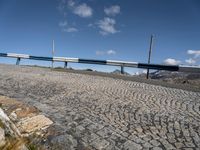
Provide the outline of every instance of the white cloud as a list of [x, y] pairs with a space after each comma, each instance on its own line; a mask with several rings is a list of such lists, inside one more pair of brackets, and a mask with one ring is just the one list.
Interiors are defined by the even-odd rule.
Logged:
[[190, 58], [184, 61], [190, 65], [194, 65], [196, 62], [196, 60], [192, 58]]
[[65, 8], [66, 0], [60, 0], [59, 3], [58, 7], [57, 8], [62, 14]]
[[78, 29], [73, 27], [69, 27], [69, 28], [63, 30], [66, 32], [78, 32]]
[[115, 55], [116, 53], [116, 51], [112, 50], [108, 50], [107, 53], [109, 55]]
[[108, 8], [105, 8], [104, 11], [106, 15], [110, 16], [114, 16], [120, 13], [120, 6], [116, 5], [112, 6]]
[[68, 6], [70, 7], [74, 7], [75, 5], [75, 4], [74, 0], [68, 0]]
[[169, 58], [165, 60], [164, 59], [164, 64], [169, 65], [178, 65], [182, 62], [181, 61], [173, 59], [174, 58]]
[[116, 21], [114, 19], [106, 17], [107, 18], [102, 19], [104, 20], [99, 20], [97, 23], [98, 27], [102, 30], [99, 32], [103, 35], [114, 34], [118, 32], [120, 32], [115, 29], [115, 27]]
[[197, 58], [198, 57], [200, 57], [200, 50], [188, 50], [187, 53], [191, 55], [195, 55], [193, 56]]
[[114, 50], [108, 50], [106, 51], [96, 51], [96, 55], [115, 55], [116, 53], [116, 51]]
[[96, 51], [96, 55], [104, 55], [106, 53], [103, 51]]
[[59, 21], [59, 26], [62, 27], [66, 27], [68, 25], [67, 21], [61, 21], [60, 23]]
[[89, 22], [88, 27], [94, 27], [96, 26], [92, 23], [90, 23]]
[[93, 14], [93, 12], [92, 8], [87, 5], [87, 4], [84, 3], [74, 8], [73, 13], [79, 16], [84, 18], [91, 17]]
[[61, 21], [59, 24], [60, 27], [62, 31], [67, 32], [78, 32], [78, 29], [74, 27], [69, 27], [68, 23], [65, 19], [65, 21]]

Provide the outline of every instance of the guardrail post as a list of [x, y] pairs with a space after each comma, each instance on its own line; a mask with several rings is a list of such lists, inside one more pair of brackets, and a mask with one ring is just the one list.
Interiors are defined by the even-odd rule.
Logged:
[[121, 66], [121, 74], [124, 74], [124, 66]]
[[[148, 64], [150, 64], [151, 58], [151, 56], [153, 45], [154, 36], [152, 34], [151, 36], [150, 45], [148, 59]], [[149, 76], [149, 71], [150, 69], [148, 67], [146, 77], [148, 80]]]
[[64, 69], [66, 69], [68, 64], [68, 62], [64, 62]]
[[20, 63], [21, 58], [18, 57], [16, 63], [16, 65], [19, 65]]

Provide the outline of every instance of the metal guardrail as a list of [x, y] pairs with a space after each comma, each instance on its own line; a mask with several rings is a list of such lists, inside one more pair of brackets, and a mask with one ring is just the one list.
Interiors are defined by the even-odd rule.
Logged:
[[121, 67], [121, 73], [124, 73], [124, 67], [128, 67], [139, 68], [148, 69], [161, 70], [174, 71], [187, 72], [200, 73], [200, 67], [198, 66], [194, 66], [176, 65], [169, 65], [151, 64], [135, 62], [122, 61], [112, 60], [102, 60], [84, 59], [77, 58], [61, 57], [47, 57], [33, 56], [25, 54], [6, 53], [0, 53], [0, 57], [6, 57], [17, 58], [16, 66], [17, 65], [19, 65], [21, 59], [41, 60], [44, 61], [63, 62], [65, 63], [63, 68], [67, 68], [67, 64], [68, 62], [75, 63], [94, 64], [104, 65], [119, 66]]

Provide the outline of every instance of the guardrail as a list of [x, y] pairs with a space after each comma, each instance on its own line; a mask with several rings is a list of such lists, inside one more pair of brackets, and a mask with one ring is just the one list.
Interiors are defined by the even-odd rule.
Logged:
[[77, 58], [61, 57], [47, 57], [33, 56], [25, 54], [6, 53], [0, 53], [0, 57], [6, 57], [17, 58], [16, 65], [18, 65], [20, 64], [20, 60], [23, 59], [40, 60], [45, 61], [60, 62], [64, 62], [64, 68], [68, 68], [67, 67], [68, 62], [75, 63], [94, 64], [104, 65], [119, 66], [121, 67], [121, 72], [123, 75], [124, 71], [124, 67], [128, 67], [139, 68], [148, 69], [161, 70], [174, 71], [187, 72], [200, 73], [200, 67], [198, 66], [194, 66], [176, 65], [169, 65], [151, 64], [135, 62], [122, 61], [112, 60], [102, 60], [84, 59]]

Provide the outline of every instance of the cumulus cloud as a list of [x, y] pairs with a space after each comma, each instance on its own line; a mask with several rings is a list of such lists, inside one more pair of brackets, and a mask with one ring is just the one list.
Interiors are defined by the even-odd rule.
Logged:
[[63, 30], [66, 32], [78, 32], [78, 29], [73, 27], [69, 27], [69, 28]]
[[106, 53], [103, 51], [96, 51], [96, 55], [104, 55]]
[[59, 2], [58, 10], [62, 13], [65, 21], [63, 21], [59, 22], [59, 26], [63, 32], [76, 32], [80, 31], [75, 27], [74, 28], [75, 24], [76, 23], [72, 23], [67, 19], [66, 18], [66, 17], [68, 13], [65, 13], [69, 10], [70, 12], [83, 18], [87, 18], [92, 16], [93, 15], [93, 11], [92, 8], [85, 3], [83, 3], [79, 4], [77, 1], [73, 0], [58, 0]]
[[68, 0], [68, 6], [70, 7], [74, 7], [75, 5], [75, 4], [74, 0]]
[[59, 25], [62, 31], [67, 32], [78, 32], [78, 29], [74, 27], [69, 27], [68, 22], [66, 20], [64, 21], [59, 22]]
[[109, 55], [115, 55], [116, 53], [116, 51], [112, 50], [108, 50], [107, 53]]
[[89, 7], [86, 3], [82, 3], [84, 4], [79, 5], [74, 8], [73, 13], [81, 17], [86, 18], [91, 17], [93, 15], [93, 11], [91, 7]]
[[186, 59], [185, 62], [190, 65], [192, 65], [196, 64], [196, 60], [192, 58], [188, 58], [190, 59]]
[[59, 26], [62, 27], [66, 27], [68, 25], [67, 21], [61, 21], [60, 23], [59, 21]]
[[120, 13], [120, 6], [116, 5], [114, 5], [108, 8], [105, 8], [104, 11], [106, 15], [110, 16], [114, 16]]
[[192, 55], [197, 58], [198, 57], [200, 57], [200, 50], [188, 50], [187, 53], [191, 55]]
[[169, 58], [165, 60], [164, 59], [164, 64], [169, 65], [178, 65], [182, 62], [181, 61], [173, 59], [174, 58]]
[[115, 55], [116, 53], [116, 51], [114, 50], [108, 50], [106, 51], [96, 51], [96, 55]]
[[114, 34], [118, 32], [115, 28], [116, 21], [114, 19], [106, 17], [107, 18], [102, 19], [104, 20], [99, 20], [97, 23], [98, 27], [102, 30], [99, 32], [103, 35]]
[[191, 56], [190, 58], [185, 60], [186, 63], [190, 65], [194, 65], [198, 63], [196, 62], [199, 62], [200, 58], [200, 50], [187, 50], [187, 54]]
[[66, 0], [60, 0], [59, 3], [59, 4], [57, 8], [62, 14], [66, 6]]

